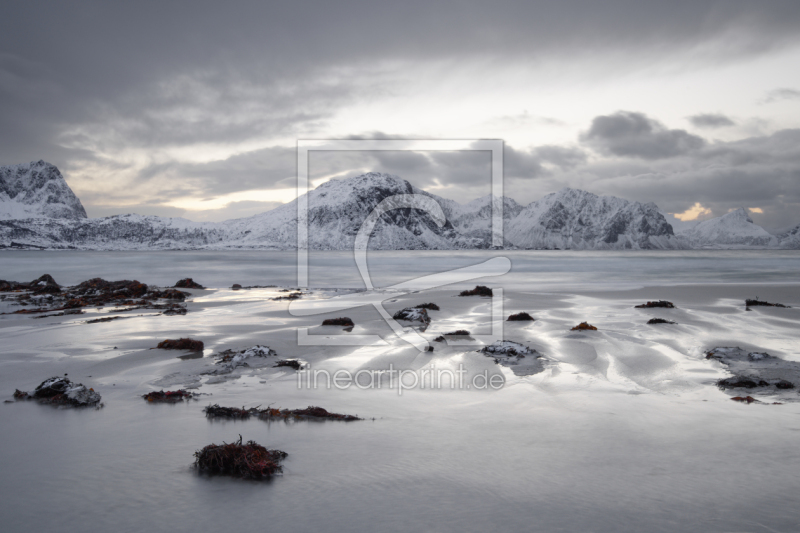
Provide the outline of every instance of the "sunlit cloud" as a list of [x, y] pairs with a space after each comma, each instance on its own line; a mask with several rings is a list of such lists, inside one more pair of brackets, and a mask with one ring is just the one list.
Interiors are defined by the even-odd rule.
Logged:
[[748, 210], [753, 213], [763, 214], [764, 212], [762, 208], [758, 207], [749, 207]]
[[693, 221], [698, 219], [699, 217], [704, 216], [711, 215], [712, 211], [708, 208], [704, 207], [701, 203], [697, 202], [691, 207], [682, 213], [671, 213], [675, 218], [681, 221]]

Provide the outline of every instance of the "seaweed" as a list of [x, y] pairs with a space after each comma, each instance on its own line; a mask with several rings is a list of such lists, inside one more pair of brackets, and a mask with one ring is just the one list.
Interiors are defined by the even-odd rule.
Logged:
[[578, 325], [570, 329], [573, 331], [597, 331], [598, 328], [585, 322], [583, 322]]
[[535, 320], [531, 315], [526, 312], [519, 312], [521, 313], [511, 314], [507, 319], [507, 321], [533, 321]]
[[735, 401], [749, 404], [752, 403], [762, 403], [750, 396], [740, 397], [742, 396], [735, 396], [737, 397], [732, 397], [731, 400]]
[[204, 472], [258, 480], [266, 479], [283, 470], [279, 463], [289, 454], [279, 450], [270, 450], [251, 440], [243, 445], [241, 434], [239, 440], [232, 443], [225, 443], [221, 445], [211, 444], [195, 452], [195, 467]]
[[111, 317], [105, 317], [89, 320], [85, 322], [88, 324], [99, 323], [112, 321], [116, 319], [122, 318], [124, 317], [118, 316], [113, 316]]
[[175, 403], [185, 400], [196, 399], [196, 394], [182, 389], [174, 391], [152, 391], [146, 394], [142, 395], [142, 397], [149, 402], [156, 403]]
[[652, 318], [646, 323], [651, 325], [654, 324], [676, 324], [676, 322], [660, 318]]
[[300, 292], [291, 292], [285, 296], [281, 296], [273, 298], [271, 299], [276, 301], [285, 300], [296, 300], [301, 298], [303, 294]]
[[252, 416], [264, 420], [291, 420], [295, 419], [306, 420], [331, 420], [350, 421], [363, 420], [356, 416], [329, 412], [325, 408], [310, 406], [304, 409], [280, 409], [268, 407], [260, 410], [258, 406], [249, 409], [229, 407], [222, 407], [217, 404], [208, 406], [203, 410], [208, 418], [221, 418], [246, 420]]
[[204, 342], [188, 338], [181, 338], [176, 340], [172, 339], [166, 339], [158, 344], [156, 348], [170, 350], [174, 349], [179, 350], [202, 351], [204, 348]]
[[440, 307], [436, 304], [431, 302], [429, 303], [425, 303], [414, 306], [415, 308], [420, 309], [432, 310], [439, 311]]
[[466, 296], [485, 296], [492, 297], [493, 293], [492, 289], [488, 287], [479, 285], [474, 288], [475, 289], [462, 291], [459, 295], [463, 297]]
[[671, 302], [663, 300], [659, 300], [657, 301], [649, 301], [646, 303], [635, 306], [635, 308], [675, 308], [675, 305]]
[[338, 317], [340, 318], [326, 319], [322, 322], [322, 326], [336, 326], [353, 327], [354, 325], [353, 321], [347, 317]]
[[445, 339], [450, 337], [454, 337], [458, 339], [469, 340], [475, 340], [470, 336], [470, 332], [466, 330], [457, 330], [457, 331], [446, 333], [435, 338], [433, 342], [441, 342], [445, 341]]
[[302, 367], [302, 363], [298, 360], [291, 359], [293, 360], [281, 360], [277, 361], [273, 367], [289, 367], [299, 371]]
[[762, 306], [771, 307], [786, 308], [790, 308], [790, 306], [778, 303], [772, 303], [765, 301], [759, 300], [757, 296], [755, 299], [746, 299], [745, 301], [746, 307]]

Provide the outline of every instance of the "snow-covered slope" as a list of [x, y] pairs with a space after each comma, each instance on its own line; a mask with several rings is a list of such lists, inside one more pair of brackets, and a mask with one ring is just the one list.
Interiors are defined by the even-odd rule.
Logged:
[[781, 233], [777, 237], [779, 244], [780, 248], [800, 249], [800, 225], [795, 226], [795, 227]]
[[722, 216], [700, 222], [690, 229], [681, 232], [680, 236], [685, 237], [693, 248], [730, 248], [753, 247], [770, 247], [778, 245], [778, 239], [753, 222], [745, 209], [741, 207]]
[[[385, 198], [400, 194], [421, 194], [437, 200], [441, 199], [414, 187], [408, 182], [396, 176], [379, 173], [369, 173], [345, 180], [332, 180], [321, 185], [308, 193], [308, 225], [309, 247], [313, 249], [331, 249], [338, 250], [353, 249], [356, 234], [369, 213]], [[468, 247], [471, 243], [456, 231], [449, 221], [439, 228], [426, 212], [414, 209], [398, 209], [386, 213], [376, 225], [369, 243], [370, 249], [447, 249]], [[221, 226], [228, 233], [230, 245], [247, 247], [267, 245], [278, 248], [291, 248], [296, 246], [296, 224], [297, 204], [296, 200], [268, 212], [248, 218], [223, 222]]]
[[0, 219], [19, 219], [39, 217], [79, 219], [88, 217], [80, 201], [67, 184], [60, 172], [55, 166], [40, 160], [41, 161], [11, 166], [0, 166]]
[[527, 205], [506, 227], [505, 238], [518, 247], [532, 249], [651, 249], [680, 248], [682, 244], [674, 237], [672, 229], [654, 203], [643, 204], [614, 197], [601, 197], [585, 191], [566, 188]]

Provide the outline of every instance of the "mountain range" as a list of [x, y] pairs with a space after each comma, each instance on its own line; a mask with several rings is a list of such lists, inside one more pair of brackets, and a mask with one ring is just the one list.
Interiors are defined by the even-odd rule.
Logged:
[[[215, 249], [294, 249], [297, 242], [297, 200], [251, 217], [220, 222], [194, 222], [186, 219], [130, 214], [91, 219], [56, 167], [40, 160], [26, 165], [0, 167], [0, 247], [103, 250]], [[775, 237], [753, 222], [743, 208], [698, 224], [677, 234], [654, 203], [642, 203], [566, 188], [524, 206], [503, 196], [504, 248], [529, 249], [631, 250], [714, 248], [800, 248], [800, 225]], [[329, 181], [308, 192], [308, 243], [311, 249], [352, 250], [357, 232], [368, 215], [385, 198], [400, 194], [421, 194], [439, 203], [447, 221], [440, 227], [427, 212], [411, 208], [398, 209], [383, 214], [371, 234], [369, 249], [482, 249], [491, 247], [491, 195], [463, 204], [431, 194], [394, 175], [373, 172], [347, 179]]]

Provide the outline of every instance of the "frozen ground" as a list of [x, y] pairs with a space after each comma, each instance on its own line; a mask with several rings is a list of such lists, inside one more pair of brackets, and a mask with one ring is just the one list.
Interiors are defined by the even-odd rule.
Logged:
[[[0, 447], [3, 451], [0, 509], [4, 532], [69, 527], [107, 531], [181, 530], [292, 531], [797, 531], [800, 527], [796, 498], [800, 485], [797, 444], [800, 427], [798, 392], [790, 390], [771, 396], [749, 392], [765, 402], [782, 401], [784, 405], [738, 404], [713, 384], [729, 374], [723, 365], [703, 357], [706, 348], [734, 345], [800, 362], [797, 331], [800, 318], [799, 252], [593, 253], [510, 253], [513, 271], [504, 277], [481, 279], [480, 284], [504, 288], [504, 315], [527, 310], [537, 321], [505, 323], [504, 338], [537, 350], [545, 359], [542, 372], [521, 376], [473, 348], [434, 343], [435, 352], [422, 352], [393, 337], [375, 310], [367, 307], [309, 317], [291, 317], [277, 289], [229, 290], [231, 283], [293, 285], [293, 254], [188, 252], [147, 254], [18, 252], [0, 254], [1, 278], [27, 281], [47, 272], [63, 285], [98, 276], [167, 285], [189, 275], [211, 290], [193, 290], [187, 316], [138, 316], [92, 325], [84, 321], [109, 313], [92, 309], [85, 315], [38, 319], [16, 315], [0, 316], [0, 391], [8, 400], [16, 387], [32, 389], [45, 378], [64, 373], [103, 394], [104, 409], [62, 410], [25, 401], [2, 405]], [[299, 388], [294, 370], [270, 366], [273, 359], [299, 358], [317, 371], [402, 369], [413, 370], [465, 368], [470, 378], [485, 371], [506, 380], [501, 390], [387, 389]], [[190, 467], [193, 452], [208, 443], [235, 440], [239, 436], [288, 452], [283, 475], [266, 484], [198, 476]], [[439, 304], [425, 338], [460, 329], [489, 334], [489, 299], [456, 296], [462, 285], [387, 297], [388, 313], [428, 301]], [[375, 420], [347, 423], [208, 422], [201, 410], [207, 404], [299, 408], [314, 405]], [[399, 282], [420, 273], [481, 262], [482, 253], [390, 253], [372, 255], [376, 286]], [[327, 288], [313, 291], [308, 299], [342, 297], [334, 288], [357, 287], [359, 278], [346, 253], [312, 256], [312, 286]], [[380, 333], [388, 336], [387, 346], [297, 346], [296, 327], [309, 325], [311, 334], [334, 337]], [[279, 355], [214, 376], [213, 352], [267, 345]], [[198, 402], [150, 406], [138, 396], [151, 390], [185, 385], [205, 394]], [[161, 339], [188, 336], [205, 341], [205, 357], [152, 349]], [[352, 332], [319, 325], [324, 318], [348, 316], [356, 323]], [[744, 298], [756, 297], [794, 307], [744, 309]], [[659, 298], [673, 301], [678, 309], [634, 309], [634, 305]], [[574, 332], [569, 329], [586, 320], [599, 331]], [[651, 317], [668, 318], [678, 324], [645, 325]]]

